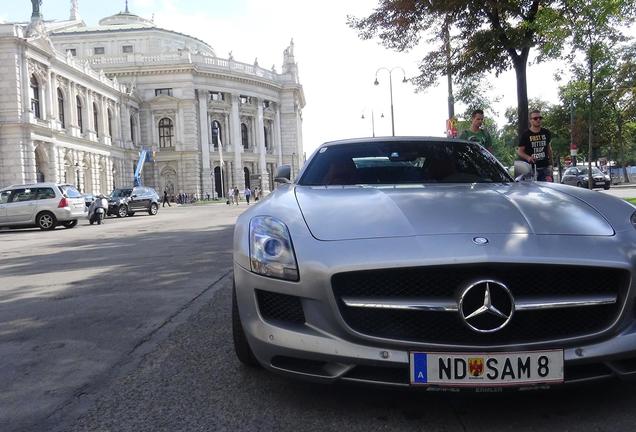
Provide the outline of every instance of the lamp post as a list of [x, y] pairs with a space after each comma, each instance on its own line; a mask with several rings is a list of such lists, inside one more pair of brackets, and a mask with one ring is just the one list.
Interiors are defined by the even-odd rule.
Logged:
[[389, 76], [390, 103], [391, 111], [392, 132], [392, 136], [395, 136], [394, 113], [393, 101], [392, 80], [392, 75], [393, 71], [397, 70], [401, 70], [403, 74], [403, 78], [402, 82], [405, 83], [407, 82], [406, 78], [406, 74], [403, 68], [398, 66], [393, 68], [389, 69], [385, 67], [380, 67], [376, 72], [376, 77], [373, 85], [379, 85], [378, 74], [380, 71], [384, 71], [388, 72]]
[[[374, 112], [375, 111], [371, 110], [371, 119], [372, 131], [372, 135], [373, 137], [377, 136], [375, 135], [374, 116]], [[364, 114], [364, 112], [361, 116], [361, 120], [362, 118], [363, 120], [366, 118]], [[384, 114], [382, 113], [380, 117], [380, 118], [384, 118]]]
[[219, 165], [220, 171], [221, 190], [220, 197], [223, 197], [225, 192], [224, 186], [223, 169], [224, 163], [222, 153], [222, 145], [221, 140], [219, 134], [219, 129], [217, 126], [216, 122], [212, 122], [212, 128], [213, 140], [215, 136], [216, 138], [219, 151], [220, 161]]
[[116, 183], [115, 180], [117, 172], [116, 168], [114, 166], [112, 169], [112, 170], [113, 189], [117, 188], [116, 187]]

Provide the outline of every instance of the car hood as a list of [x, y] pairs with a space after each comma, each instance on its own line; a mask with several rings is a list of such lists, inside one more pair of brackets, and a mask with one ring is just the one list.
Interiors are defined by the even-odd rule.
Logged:
[[555, 189], [535, 183], [515, 183], [511, 184], [460, 184], [369, 187], [365, 186], [325, 187], [297, 186], [295, 190], [297, 201], [307, 225], [314, 237], [320, 240], [336, 240], [445, 234], [511, 234], [611, 236], [615, 231], [601, 214], [582, 200]]

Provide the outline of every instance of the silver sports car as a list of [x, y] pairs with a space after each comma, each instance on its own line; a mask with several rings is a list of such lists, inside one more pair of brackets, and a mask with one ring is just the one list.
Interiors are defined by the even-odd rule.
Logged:
[[418, 386], [430, 390], [472, 388], [481, 391], [498, 391], [504, 388], [526, 389], [612, 377], [636, 378], [636, 207], [606, 194], [545, 182], [515, 181], [489, 152], [476, 143], [447, 139], [398, 137], [350, 140], [325, 143], [309, 158], [296, 183], [290, 183], [288, 166], [279, 170], [277, 190], [238, 217], [234, 238], [233, 332], [237, 357], [244, 363], [299, 377], [325, 381], [350, 381], [399, 386]]

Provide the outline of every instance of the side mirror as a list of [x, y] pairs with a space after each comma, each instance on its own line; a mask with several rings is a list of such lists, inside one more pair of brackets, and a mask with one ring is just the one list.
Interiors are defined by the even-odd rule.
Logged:
[[289, 165], [282, 165], [277, 168], [275, 175], [274, 181], [277, 183], [291, 183], [291, 166]]
[[514, 162], [514, 175], [515, 181], [519, 181], [528, 180], [528, 176], [532, 173], [532, 168], [530, 164], [524, 161], [518, 160]]

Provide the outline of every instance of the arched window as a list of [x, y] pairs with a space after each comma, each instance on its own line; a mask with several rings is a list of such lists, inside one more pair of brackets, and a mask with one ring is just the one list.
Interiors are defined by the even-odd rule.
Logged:
[[218, 148], [219, 143], [222, 132], [221, 126], [219, 122], [215, 119], [212, 123], [212, 142], [215, 149]]
[[61, 90], [58, 87], [57, 91], [58, 105], [58, 119], [60, 123], [62, 128], [65, 128], [65, 122], [64, 101], [64, 96]]
[[98, 108], [96, 103], [93, 103], [93, 112], [94, 128], [96, 136], [100, 137], [99, 136], [99, 126], [98, 117], [99, 119], [98, 112]]
[[31, 106], [31, 110], [34, 114], [36, 118], [41, 119], [40, 100], [40, 91], [39, 84], [37, 80], [33, 74], [30, 81], [30, 92]]
[[112, 137], [113, 136], [112, 129], [112, 113], [110, 109], [107, 109], [108, 134]]
[[76, 97], [77, 113], [77, 122], [81, 133], [85, 132], [84, 131], [83, 123], [82, 108], [82, 102], [81, 98], [78, 96]]
[[130, 135], [131, 141], [134, 145], [135, 143], [135, 132], [134, 121], [134, 117], [132, 114], [130, 117]]
[[241, 132], [242, 144], [245, 150], [249, 148], [248, 135], [248, 130], [247, 126], [243, 123], [241, 125]]
[[267, 127], [264, 127], [264, 142], [265, 150], [269, 150], [269, 140], [268, 131]]
[[173, 146], [172, 142], [173, 134], [173, 121], [169, 118], [162, 118], [159, 122], [159, 144], [160, 148], [167, 148]]

